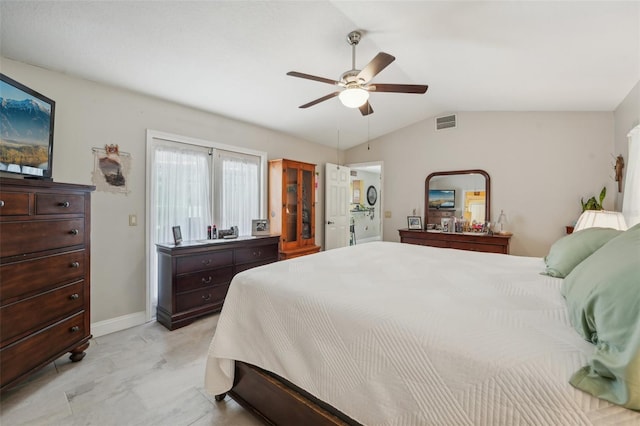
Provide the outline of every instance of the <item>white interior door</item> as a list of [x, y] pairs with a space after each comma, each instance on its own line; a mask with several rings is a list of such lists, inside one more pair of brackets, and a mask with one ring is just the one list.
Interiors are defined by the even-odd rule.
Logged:
[[349, 245], [349, 200], [350, 168], [329, 163], [326, 163], [325, 176], [325, 240], [324, 249], [328, 250]]

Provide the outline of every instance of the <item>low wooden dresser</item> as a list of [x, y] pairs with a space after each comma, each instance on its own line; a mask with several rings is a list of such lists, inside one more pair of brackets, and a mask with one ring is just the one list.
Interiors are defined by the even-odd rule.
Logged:
[[474, 251], [505, 254], [509, 254], [509, 244], [511, 236], [464, 233], [456, 233], [436, 232], [419, 230], [399, 229], [401, 243], [406, 243], [429, 246]]
[[240, 237], [236, 239], [225, 239], [184, 242], [178, 245], [170, 244], [157, 244], [158, 262], [158, 294], [157, 321], [172, 330], [189, 324], [198, 318], [221, 310], [230, 283], [234, 275], [245, 270], [277, 261], [280, 236]]
[[35, 180], [0, 178], [0, 381], [2, 390], [8, 388], [65, 353], [71, 352], [71, 361], [81, 361], [89, 345], [90, 333], [90, 229], [91, 193], [96, 187]]

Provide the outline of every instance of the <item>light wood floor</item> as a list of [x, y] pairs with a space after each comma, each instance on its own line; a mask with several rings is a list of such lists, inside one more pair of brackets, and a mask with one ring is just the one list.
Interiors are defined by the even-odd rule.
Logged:
[[110, 426], [146, 425], [189, 426], [222, 425], [244, 426], [259, 425], [258, 421], [228, 397], [220, 404], [204, 391], [203, 382], [206, 356], [219, 315], [213, 315], [171, 332], [155, 322], [93, 339], [85, 357], [81, 362], [71, 363], [66, 355], [52, 363], [18, 387], [4, 393], [0, 398], [0, 422], [1, 426], [18, 425], [87, 425]]

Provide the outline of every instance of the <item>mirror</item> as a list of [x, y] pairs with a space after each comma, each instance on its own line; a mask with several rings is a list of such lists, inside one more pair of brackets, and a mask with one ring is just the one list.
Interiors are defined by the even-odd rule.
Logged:
[[442, 219], [454, 216], [458, 218], [462, 217], [470, 223], [483, 224], [490, 220], [490, 178], [487, 172], [481, 169], [471, 170], [449, 171], [432, 173], [425, 179], [425, 229], [440, 229]]

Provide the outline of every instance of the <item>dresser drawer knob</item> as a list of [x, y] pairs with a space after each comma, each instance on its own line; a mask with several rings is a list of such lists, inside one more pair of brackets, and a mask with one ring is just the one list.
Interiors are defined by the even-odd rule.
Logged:
[[62, 207], [66, 208], [70, 207], [70, 202], [66, 201], [62, 202], [61, 201], [58, 205]]
[[80, 331], [80, 327], [78, 326], [74, 326], [70, 328], [70, 332], [73, 333], [78, 332]]
[[72, 229], [69, 233], [73, 235], [77, 235], [79, 234], [79, 230], [77, 229]]
[[258, 251], [254, 251], [253, 254], [254, 257], [260, 257], [262, 255], [262, 251], [260, 250], [256, 250]]
[[212, 277], [210, 276], [209, 275], [208, 279], [202, 278], [202, 283], [205, 284], [210, 284], [212, 281]]
[[207, 294], [206, 297], [204, 294], [202, 297], [203, 301], [210, 301], [211, 299], [211, 294]]
[[2, 200], [0, 200], [0, 207], [4, 207], [5, 206], [5, 202]]
[[71, 269], [72, 268], [79, 268], [80, 264], [78, 261], [75, 261], [70, 264]]
[[202, 263], [203, 265], [207, 265], [211, 264], [211, 259], [206, 259], [208, 260], [202, 260]]
[[69, 295], [69, 299], [74, 300], [80, 299], [79, 298], [79, 294], [76, 293]]

